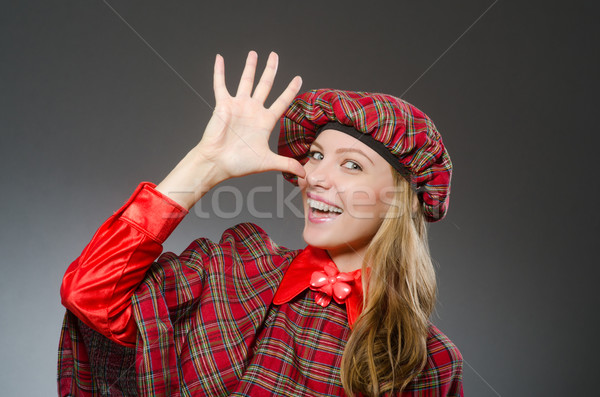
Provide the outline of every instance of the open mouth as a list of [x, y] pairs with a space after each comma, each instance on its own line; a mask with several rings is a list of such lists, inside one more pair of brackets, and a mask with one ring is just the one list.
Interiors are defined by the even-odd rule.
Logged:
[[312, 217], [317, 218], [332, 218], [336, 217], [344, 211], [341, 208], [334, 206], [309, 198], [307, 200], [308, 207], [309, 206]]

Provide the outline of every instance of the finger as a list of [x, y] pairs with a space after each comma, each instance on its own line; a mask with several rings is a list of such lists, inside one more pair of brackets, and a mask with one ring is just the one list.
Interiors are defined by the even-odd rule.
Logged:
[[274, 113], [279, 117], [284, 113], [298, 93], [302, 84], [302, 80], [300, 76], [296, 76], [288, 85], [284, 91], [271, 106], [269, 110]]
[[275, 52], [271, 52], [267, 61], [265, 69], [255, 90], [253, 97], [263, 103], [265, 102], [269, 94], [271, 89], [277, 72], [278, 64], [278, 56]]
[[230, 97], [226, 87], [225, 80], [224, 60], [221, 55], [217, 54], [216, 56], [214, 68], [213, 86], [215, 97], [216, 102], [218, 103], [225, 98]]
[[257, 61], [258, 56], [255, 51], [250, 51], [248, 55], [244, 69], [239, 83], [237, 92], [236, 97], [241, 95], [246, 96], [250, 96], [254, 82], [254, 79]]
[[291, 173], [303, 178], [307, 175], [304, 168], [300, 162], [292, 158], [273, 154], [269, 161], [269, 170], [274, 171], [279, 171]]

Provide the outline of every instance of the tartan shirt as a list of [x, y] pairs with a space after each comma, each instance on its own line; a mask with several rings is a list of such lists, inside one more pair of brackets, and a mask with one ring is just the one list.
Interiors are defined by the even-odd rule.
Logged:
[[[60, 341], [58, 369], [58, 391], [61, 396], [141, 395], [154, 396], [344, 396], [340, 375], [341, 358], [350, 330], [346, 305], [333, 301], [324, 308], [315, 302], [315, 291], [305, 289], [288, 301], [273, 303], [274, 297], [286, 274], [306, 251], [290, 250], [277, 246], [262, 229], [251, 223], [241, 224], [225, 231], [219, 243], [204, 239], [197, 239], [179, 256], [167, 252], [154, 261], [164, 240], [177, 225], [185, 211], [155, 190], [152, 184], [142, 183], [126, 204], [103, 224], [81, 255], [67, 270], [61, 289], [63, 303], [67, 308]], [[443, 333], [431, 324], [427, 342], [428, 354], [426, 366], [401, 395], [406, 396], [462, 396], [462, 358], [459, 351]]]

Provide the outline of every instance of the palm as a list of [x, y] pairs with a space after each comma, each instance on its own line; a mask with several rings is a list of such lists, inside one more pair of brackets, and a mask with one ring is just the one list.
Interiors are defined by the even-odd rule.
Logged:
[[215, 64], [214, 91], [215, 89], [216, 106], [212, 117], [208, 124], [199, 146], [206, 157], [217, 164], [225, 179], [270, 170], [277, 170], [303, 174], [302, 166], [295, 160], [277, 155], [271, 151], [268, 145], [269, 135], [282, 114], [289, 105], [300, 88], [301, 82], [299, 77], [294, 78], [270, 108], [265, 108], [264, 103], [271, 89], [277, 66], [277, 56], [273, 52], [270, 56], [265, 70], [253, 94], [252, 91], [257, 58], [256, 53], [250, 52], [235, 96], [230, 95], [225, 86], [223, 58], [218, 57]]

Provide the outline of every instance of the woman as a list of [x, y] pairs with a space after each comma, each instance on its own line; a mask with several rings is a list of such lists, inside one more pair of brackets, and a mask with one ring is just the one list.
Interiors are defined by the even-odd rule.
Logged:
[[[296, 76], [269, 109], [263, 107], [276, 73], [277, 56], [272, 52], [260, 81], [252, 94], [257, 55], [250, 51], [235, 97], [230, 96], [225, 86], [223, 58], [216, 56], [214, 82], [216, 108], [201, 140], [158, 186], [142, 182], [127, 203], [103, 224], [77, 260], [67, 269], [61, 289], [62, 302], [67, 308], [59, 353], [59, 392], [63, 395], [206, 395], [213, 396], [310, 395], [382, 395], [392, 393], [423, 396], [462, 395], [462, 359], [457, 349], [428, 319], [435, 302], [435, 277], [428, 252], [425, 222], [441, 219], [447, 210], [451, 163], [432, 121], [411, 105], [390, 96], [320, 89], [296, 97], [302, 81]], [[214, 186], [226, 179], [276, 169], [301, 188], [305, 214], [305, 250], [292, 251], [278, 246], [257, 225], [245, 223], [226, 230], [219, 244], [198, 238], [179, 257], [169, 252], [160, 256], [161, 245], [193, 205]], [[283, 111], [279, 155], [270, 152], [267, 138]]]

